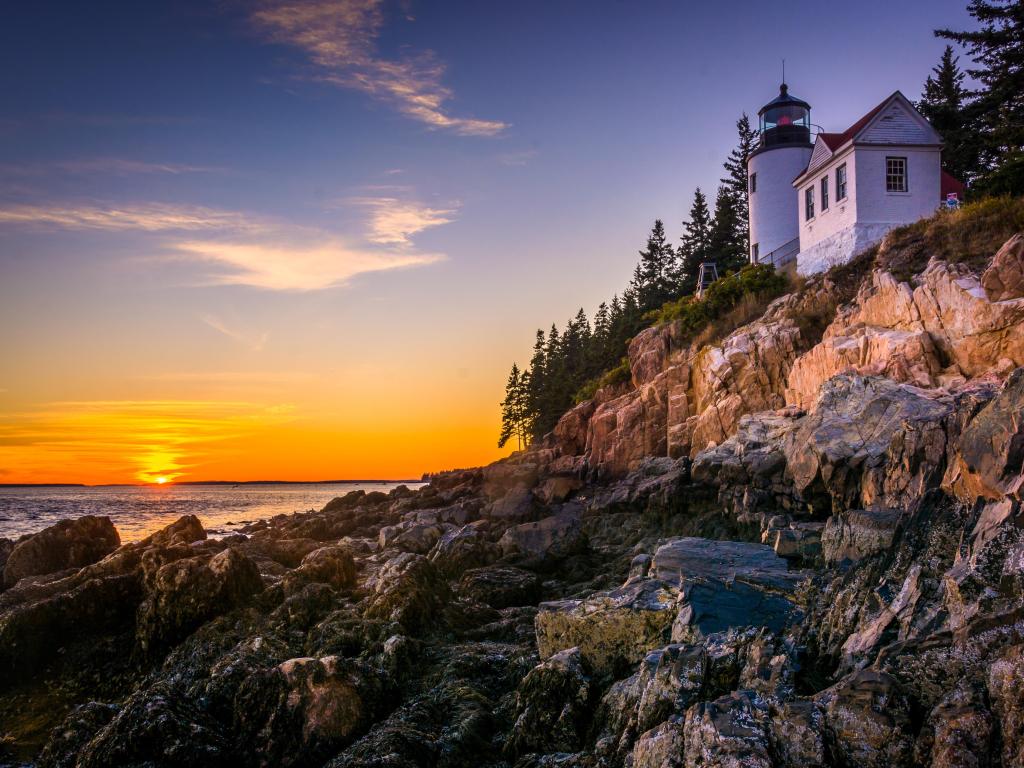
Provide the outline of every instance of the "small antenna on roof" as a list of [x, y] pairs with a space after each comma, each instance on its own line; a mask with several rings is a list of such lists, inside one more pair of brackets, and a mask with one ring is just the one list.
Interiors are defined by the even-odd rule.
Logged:
[[782, 83], [786, 84], [785, 83], [786, 81], [785, 72], [785, 58], [783, 58], [782, 61]]

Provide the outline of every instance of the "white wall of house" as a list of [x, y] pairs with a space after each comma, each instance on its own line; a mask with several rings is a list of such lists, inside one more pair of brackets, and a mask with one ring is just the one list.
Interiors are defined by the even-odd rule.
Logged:
[[[896, 147], [856, 145], [834, 158], [796, 189], [800, 207], [800, 254], [798, 258], [798, 273], [813, 274], [850, 260], [854, 255], [879, 242], [889, 230], [931, 215], [940, 204], [941, 165], [939, 147]], [[886, 161], [887, 157], [902, 157], [907, 159], [907, 192], [888, 192], [886, 188]], [[846, 163], [849, 201], [845, 206], [835, 199], [835, 168]], [[820, 179], [827, 174], [830, 178], [830, 206], [828, 211], [820, 211]], [[804, 212], [805, 189], [815, 187], [815, 217], [808, 222]]]
[[750, 223], [750, 237], [751, 249], [756, 243], [761, 258], [799, 237], [798, 213], [792, 185], [792, 181], [806, 168], [811, 152], [811, 147], [793, 146], [778, 146], [752, 155], [748, 161], [748, 185], [750, 173], [757, 173], [757, 190], [748, 194]]

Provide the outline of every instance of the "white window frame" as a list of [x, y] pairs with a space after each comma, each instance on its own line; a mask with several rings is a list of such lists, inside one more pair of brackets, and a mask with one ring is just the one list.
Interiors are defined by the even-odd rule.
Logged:
[[[885, 189], [887, 194], [905, 194], [909, 193], [909, 185], [908, 158], [905, 156], [885, 156]], [[902, 173], [898, 174], [890, 170], [890, 163], [902, 163]], [[891, 185], [891, 180], [899, 179], [903, 182], [900, 188], [893, 188]]]
[[815, 215], [815, 185], [813, 184], [804, 190], [805, 221], [810, 221], [814, 219]]
[[820, 179], [820, 191], [821, 203], [820, 201], [821, 212], [823, 213], [829, 209], [829, 177], [827, 173]]
[[749, 194], [754, 194], [757, 190], [757, 176], [756, 172], [754, 172], [749, 174], [748, 179], [748, 188]]
[[[836, 168], [836, 201], [838, 202], [847, 198], [848, 186], [848, 175], [847, 164], [843, 163]], [[840, 173], [842, 173], [842, 179], [840, 182]]]

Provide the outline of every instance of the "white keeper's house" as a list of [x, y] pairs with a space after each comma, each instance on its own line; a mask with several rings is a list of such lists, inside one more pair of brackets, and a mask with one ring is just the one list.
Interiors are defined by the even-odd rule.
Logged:
[[783, 265], [795, 260], [799, 274], [811, 274], [850, 260], [856, 254], [880, 241], [889, 230], [927, 217], [950, 198], [962, 197], [963, 185], [941, 169], [942, 138], [904, 95], [896, 91], [842, 133], [814, 132], [808, 103], [790, 95], [784, 83], [778, 96], [759, 111], [760, 142], [747, 161], [750, 226], [751, 262]]

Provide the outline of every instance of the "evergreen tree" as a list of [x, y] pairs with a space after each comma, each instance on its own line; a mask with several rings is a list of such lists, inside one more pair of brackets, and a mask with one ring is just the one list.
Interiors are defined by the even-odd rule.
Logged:
[[599, 375], [606, 369], [610, 351], [611, 321], [611, 314], [608, 304], [602, 302], [599, 306], [595, 315], [593, 331], [589, 347], [589, 354], [587, 364], [587, 380]]
[[757, 142], [757, 131], [751, 128], [750, 121], [745, 112], [737, 122], [738, 143], [723, 164], [727, 175], [720, 180], [733, 198], [736, 222], [736, 235], [744, 254], [749, 254], [749, 218], [747, 161]]
[[530, 413], [535, 417], [541, 412], [544, 403], [546, 382], [545, 357], [546, 342], [543, 330], [537, 329], [529, 370], [529, 378], [527, 392], [527, 404]]
[[673, 296], [673, 280], [676, 270], [676, 254], [666, 237], [663, 221], [656, 220], [648, 237], [646, 247], [640, 251], [640, 260], [633, 280], [640, 280], [636, 283], [639, 304], [644, 311], [658, 308]]
[[529, 374], [525, 372], [521, 374], [517, 365], [514, 363], [510, 372], [505, 391], [505, 399], [501, 402], [502, 412], [502, 425], [498, 443], [498, 448], [503, 448], [510, 440], [515, 439], [519, 450], [527, 446], [529, 442], [532, 421], [528, 402]]
[[736, 198], [724, 184], [718, 188], [714, 217], [709, 235], [709, 243], [708, 250], [721, 276], [728, 271], [737, 271], [748, 262], [744, 241], [739, 235], [739, 213], [736, 207]]
[[959, 57], [954, 56], [953, 46], [947, 45], [938, 64], [926, 81], [918, 109], [943, 137], [942, 165], [950, 174], [967, 184], [972, 183], [978, 171], [979, 159], [978, 154], [979, 138], [978, 133], [972, 123], [976, 118], [970, 104], [969, 94], [963, 83], [965, 75], [958, 66]]
[[975, 187], [987, 193], [1024, 194], [1024, 0], [970, 0], [967, 11], [980, 25], [979, 29], [971, 31], [936, 30], [936, 35], [965, 46], [977, 67], [967, 69], [967, 74], [982, 85], [983, 89], [971, 92], [974, 101], [971, 106], [980, 134], [980, 172]]
[[700, 264], [709, 259], [710, 251], [711, 219], [705, 195], [698, 187], [695, 192], [689, 220], [684, 223], [684, 233], [679, 251], [676, 278], [677, 291], [683, 295], [692, 294], [695, 290]]

